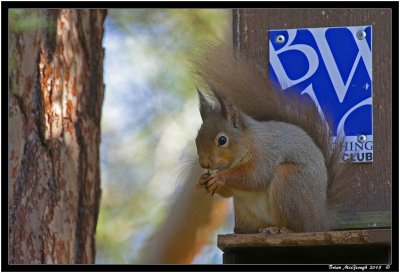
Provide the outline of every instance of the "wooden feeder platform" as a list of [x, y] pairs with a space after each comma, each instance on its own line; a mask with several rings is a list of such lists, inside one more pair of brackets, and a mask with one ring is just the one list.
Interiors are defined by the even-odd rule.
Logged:
[[391, 250], [391, 229], [360, 229], [358, 230], [347, 230], [323, 232], [292, 233], [282, 234], [267, 234], [263, 233], [251, 234], [234, 234], [218, 235], [217, 245], [223, 252], [223, 264], [390, 264]]

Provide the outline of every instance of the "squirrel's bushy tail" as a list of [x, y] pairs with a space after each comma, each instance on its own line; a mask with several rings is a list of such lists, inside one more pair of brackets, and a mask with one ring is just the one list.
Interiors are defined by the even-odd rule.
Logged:
[[[238, 52], [234, 52], [230, 45], [222, 43], [218, 45], [210, 44], [202, 47], [192, 59], [195, 72], [208, 90], [215, 89], [222, 93], [245, 113], [257, 120], [262, 121], [275, 120], [297, 125], [310, 135], [323, 154], [328, 172], [328, 205], [331, 210], [336, 210], [348, 199], [351, 192], [349, 188], [349, 163], [341, 163], [342, 150], [340, 143], [332, 146], [331, 135], [331, 126], [321, 117], [315, 104], [308, 97], [298, 95], [294, 92], [289, 95], [273, 87], [267, 76], [267, 71], [262, 71], [256, 61], [239, 56]], [[212, 92], [207, 92], [209, 96], [213, 97]]]

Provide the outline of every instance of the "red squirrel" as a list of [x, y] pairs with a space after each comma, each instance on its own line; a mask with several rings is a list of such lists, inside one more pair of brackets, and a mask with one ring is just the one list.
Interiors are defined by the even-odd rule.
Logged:
[[310, 99], [299, 95], [288, 96], [284, 91], [277, 90], [257, 65], [247, 58], [241, 57], [226, 45], [217, 46], [209, 45], [204, 50], [204, 54], [193, 59], [195, 71], [205, 86], [203, 92], [198, 89], [201, 117], [203, 122], [196, 138], [196, 143], [200, 166], [207, 171], [200, 178], [196, 187], [212, 195], [216, 193], [225, 197], [233, 196], [235, 215], [235, 233], [246, 233], [265, 232], [270, 233], [320, 231], [329, 230], [334, 226], [338, 211], [351, 193], [349, 167], [349, 163], [341, 162], [341, 145], [332, 143], [332, 129], [328, 122], [320, 115], [316, 106]]

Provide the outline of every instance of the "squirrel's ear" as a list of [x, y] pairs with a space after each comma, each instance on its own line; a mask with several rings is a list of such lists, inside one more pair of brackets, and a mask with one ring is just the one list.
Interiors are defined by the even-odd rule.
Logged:
[[232, 122], [234, 127], [239, 129], [243, 129], [245, 128], [245, 124], [243, 120], [242, 116], [239, 110], [236, 106], [231, 103], [230, 100], [226, 99], [224, 95], [218, 91], [217, 92], [215, 89], [211, 89], [218, 100], [221, 106], [221, 113], [227, 121]]
[[201, 91], [199, 90], [197, 86], [196, 87], [198, 93], [199, 101], [199, 108], [201, 117], [204, 122], [205, 119], [212, 111], [213, 110], [212, 105], [205, 97]]

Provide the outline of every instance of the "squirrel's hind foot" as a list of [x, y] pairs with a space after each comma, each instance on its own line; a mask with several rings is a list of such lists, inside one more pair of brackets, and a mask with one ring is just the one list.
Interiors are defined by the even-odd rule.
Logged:
[[260, 228], [258, 231], [259, 233], [274, 234], [284, 234], [293, 232], [292, 230], [288, 229], [285, 227], [268, 227], [264, 228]]

